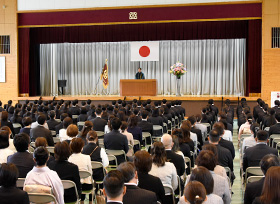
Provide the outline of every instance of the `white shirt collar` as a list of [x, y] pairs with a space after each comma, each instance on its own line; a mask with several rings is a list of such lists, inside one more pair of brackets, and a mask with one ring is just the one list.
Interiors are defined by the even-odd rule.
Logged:
[[122, 204], [124, 203], [121, 201], [117, 201], [107, 200], [107, 204], [109, 202], [114, 202]]
[[137, 186], [137, 184], [133, 183], [124, 183], [124, 185]]

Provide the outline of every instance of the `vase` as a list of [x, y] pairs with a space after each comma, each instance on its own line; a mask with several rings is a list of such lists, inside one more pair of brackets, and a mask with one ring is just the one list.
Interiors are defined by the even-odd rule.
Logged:
[[181, 76], [176, 76], [176, 96], [181, 96], [181, 84], [180, 80]]

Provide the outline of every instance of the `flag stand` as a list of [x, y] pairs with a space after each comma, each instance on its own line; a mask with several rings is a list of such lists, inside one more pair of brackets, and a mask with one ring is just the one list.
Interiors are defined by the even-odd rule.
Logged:
[[[96, 84], [95, 87], [94, 95], [97, 95], [97, 88], [99, 87], [97, 87], [101, 78], [102, 80], [104, 76], [103, 77], [104, 73], [105, 65], [107, 69], [108, 68], [107, 65], [107, 61], [108, 61], [106, 58], [105, 63], [104, 67], [103, 67], [101, 72], [100, 77], [99, 76]], [[104, 86], [104, 81], [103, 83], [103, 88], [101, 92], [102, 95], [109, 95], [107, 90], [107, 92], [104, 91], [105, 88], [106, 90], [108, 85], [107, 84], [106, 89]], [[108, 74], [107, 75], [108, 77]]]

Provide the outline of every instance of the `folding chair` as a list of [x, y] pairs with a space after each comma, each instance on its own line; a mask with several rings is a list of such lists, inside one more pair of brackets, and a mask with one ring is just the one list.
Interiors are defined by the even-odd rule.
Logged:
[[95, 197], [95, 190], [94, 183], [92, 178], [92, 174], [90, 172], [86, 171], [79, 171], [80, 177], [81, 179], [85, 179], [89, 177], [91, 178], [91, 180], [93, 187], [91, 190], [88, 190], [82, 191], [82, 194], [92, 194], [92, 202], [94, 201]]
[[167, 133], [168, 132], [168, 128], [166, 123], [163, 123], [163, 133]]
[[168, 196], [168, 195], [172, 195], [173, 204], [175, 204], [175, 194], [173, 189], [172, 186], [165, 184], [163, 184], [165, 192], [165, 195]]
[[117, 168], [118, 164], [116, 156], [107, 154], [109, 162], [113, 162], [112, 161], [116, 164], [113, 165], [111, 164], [110, 163], [108, 167], [111, 169], [113, 169]]
[[175, 116], [175, 127], [178, 128], [179, 128], [179, 120], [178, 116]]
[[224, 169], [225, 169], [228, 176], [230, 180], [230, 184], [231, 182], [231, 169], [228, 167], [224, 167]]
[[159, 125], [153, 125], [153, 134], [152, 139], [158, 141], [159, 141], [163, 133], [163, 127]]
[[102, 131], [96, 131], [98, 137], [104, 137], [104, 132]]
[[260, 167], [249, 167], [246, 169], [245, 176], [245, 180], [244, 184], [245, 183], [247, 182], [248, 174], [255, 176], [263, 176], [263, 173]]
[[265, 177], [263, 176], [251, 176], [247, 178], [247, 182], [245, 183], [250, 183], [258, 181], [262, 179], [263, 178]]
[[123, 155], [125, 159], [125, 161], [127, 161], [126, 154], [124, 150], [113, 150], [107, 149], [105, 150], [108, 156], [109, 155], [113, 155], [117, 157], [118, 156], [122, 156]]
[[190, 174], [192, 171], [191, 159], [188, 157], [184, 157], [184, 160], [190, 170]]
[[280, 142], [280, 138], [274, 138], [272, 141], [272, 146], [273, 148], [277, 148], [277, 143], [279, 143]]
[[76, 185], [73, 181], [69, 180], [61, 180], [63, 185], [64, 190], [71, 189], [69, 188], [73, 188], [75, 189], [76, 197], [77, 198], [76, 202], [72, 202], [66, 203], [64, 204], [78, 204], [80, 201]]
[[54, 144], [55, 144], [59, 142], [60, 142], [60, 138], [58, 137], [53, 137]]
[[54, 154], [54, 147], [48, 146], [46, 147], [49, 152]]
[[39, 193], [28, 193], [30, 203], [43, 204], [47, 204], [53, 202], [56, 204], [58, 203], [56, 199], [53, 195], [49, 194]]
[[59, 119], [54, 119], [56, 120], [54, 121], [61, 122], [61, 120]]
[[82, 121], [84, 122], [80, 121], [82, 122], [77, 122], [77, 125], [80, 132], [83, 128], [85, 123], [86, 122]]
[[138, 145], [139, 149], [140, 151], [141, 149], [141, 145], [139, 141], [140, 140], [133, 140], [134, 142], [134, 146]]
[[56, 137], [56, 131], [51, 131], [52, 136], [55, 137]]
[[274, 138], [280, 138], [280, 134], [272, 134], [273, 135], [270, 135], [269, 140], [269, 144], [272, 148], [272, 142]]
[[98, 141], [99, 147], [104, 148], [104, 139], [98, 139]]
[[[102, 163], [100, 162], [95, 161], [91, 161], [92, 168], [93, 172], [94, 170], [102, 168], [103, 174], [105, 178], [106, 175], [106, 171]], [[94, 180], [96, 181], [94, 182], [98, 185], [98, 189], [99, 189], [99, 185], [103, 184], [103, 180], [101, 181]]]
[[[152, 137], [150, 133], [148, 132], [142, 132], [142, 137], [145, 142], [145, 147], [149, 145], [150, 146], [152, 142]], [[150, 138], [150, 144], [147, 143], [147, 138]]]
[[169, 119], [168, 121], [167, 126], [167, 131], [170, 135], [172, 131], [172, 123]]
[[24, 186], [25, 178], [18, 178], [18, 180], [16, 182], [16, 186], [19, 188], [23, 188]]
[[22, 127], [20, 123], [14, 123], [12, 124], [16, 135], [17, 134], [21, 131], [20, 130]]

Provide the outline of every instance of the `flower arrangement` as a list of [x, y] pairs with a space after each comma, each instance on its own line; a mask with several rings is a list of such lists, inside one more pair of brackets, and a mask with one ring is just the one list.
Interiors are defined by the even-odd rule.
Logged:
[[170, 67], [169, 73], [173, 74], [174, 75], [179, 79], [181, 79], [179, 78], [187, 72], [186, 69], [183, 64], [178, 61], [178, 62]]

